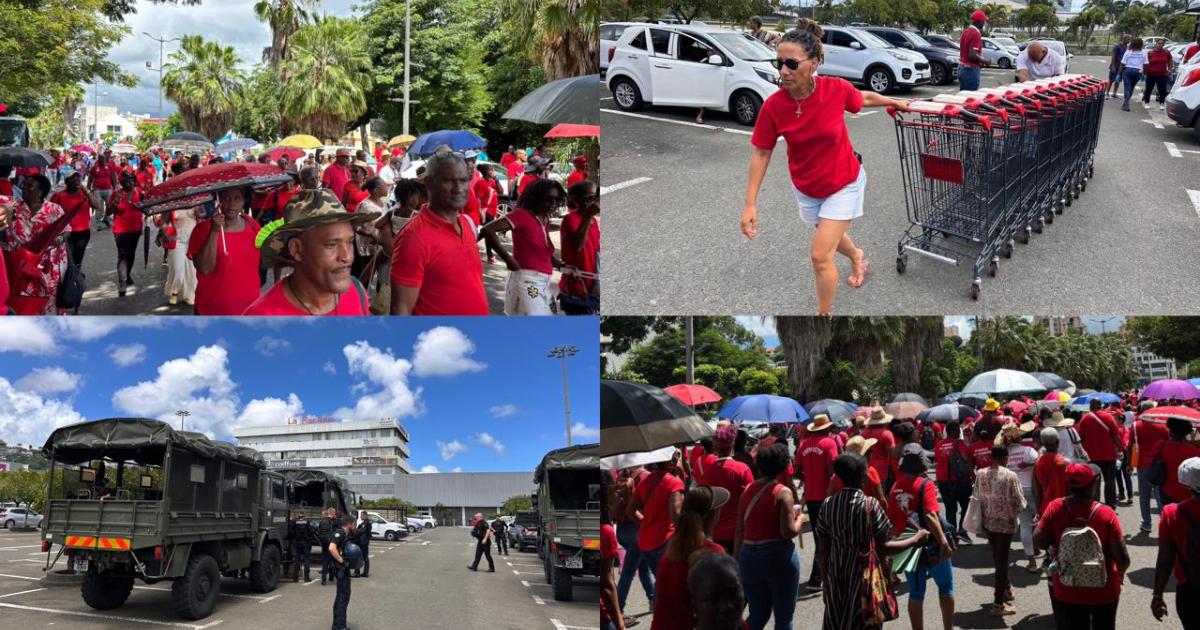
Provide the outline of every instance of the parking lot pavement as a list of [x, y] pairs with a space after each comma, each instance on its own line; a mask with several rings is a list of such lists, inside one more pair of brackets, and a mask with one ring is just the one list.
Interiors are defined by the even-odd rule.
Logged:
[[[554, 602], [535, 552], [513, 552], [507, 557], [496, 557], [496, 573], [470, 572], [465, 567], [473, 559], [474, 543], [466, 529], [446, 527], [427, 531], [395, 544], [375, 540], [370, 547], [371, 573], [368, 579], [354, 579], [348, 618], [351, 630], [406, 628], [474, 628], [570, 630], [594, 630], [598, 625], [598, 582], [577, 583], [573, 602]], [[171, 627], [197, 630], [205, 628], [271, 630], [321, 629], [331, 625], [334, 585], [322, 587], [319, 580], [319, 556], [315, 555], [311, 583], [284, 581], [272, 593], [256, 594], [244, 580], [223, 579], [217, 609], [206, 620], [188, 621], [174, 616], [169, 583], [146, 585], [138, 582], [126, 605], [111, 611], [94, 611], [81, 600], [78, 587], [43, 588], [38, 582], [44, 563], [37, 534], [0, 532], [0, 617], [7, 627], [27, 628], [52, 626], [68, 630]]]
[[[1200, 280], [1184, 271], [1195, 266], [1195, 244], [1200, 236], [1200, 147], [1189, 130], [1178, 128], [1155, 106], [1145, 108], [1138, 97], [1132, 112], [1120, 112], [1120, 100], [1106, 100], [1092, 179], [1084, 192], [1045, 232], [1016, 247], [1012, 259], [1002, 259], [997, 278], [984, 277], [979, 302], [970, 299], [971, 263], [957, 267], [911, 255], [904, 276], [894, 270], [898, 241], [908, 225], [894, 123], [882, 109], [847, 116], [852, 143], [863, 156], [868, 178], [864, 216], [855, 221], [850, 234], [874, 264], [862, 289], [851, 289], [843, 283], [850, 265], [839, 257], [842, 279], [834, 309], [836, 313], [879, 314], [977, 313], [985, 316], [1011, 311], [1013, 304], [1028, 304], [1044, 312], [1107, 312], [1117, 310], [1150, 314], [1181, 313], [1200, 301]], [[801, 223], [787, 173], [784, 147], [778, 147], [759, 198], [760, 235], [751, 243], [741, 234], [739, 223], [747, 176], [750, 131], [725, 114], [706, 112], [704, 125], [696, 125], [694, 109], [649, 107], [634, 115], [620, 112], [610, 99], [602, 101], [604, 193], [608, 221], [606, 274], [613, 288], [605, 295], [605, 313], [631, 315], [700, 312], [716, 314], [812, 314], [817, 308], [809, 254], [812, 229]], [[1077, 58], [1071, 71], [1105, 76], [1105, 58]], [[921, 98], [958, 89], [954, 86], [922, 86], [898, 97]], [[983, 86], [1009, 83], [1011, 71], [984, 70]]]
[[[985, 540], [974, 536], [974, 545], [960, 545], [953, 555], [955, 610], [954, 628], [971, 629], [998, 629], [1009, 627], [1020, 630], [1054, 630], [1047, 577], [1030, 574], [1025, 569], [1025, 557], [1018, 537], [1014, 537], [1009, 556], [1009, 576], [1015, 596], [1016, 614], [1002, 619], [989, 616], [993, 595], [994, 581], [991, 555]], [[1157, 510], [1153, 519], [1154, 535], [1138, 533], [1139, 520], [1136, 499], [1133, 506], [1118, 505], [1118, 515], [1131, 558], [1131, 564], [1121, 591], [1116, 627], [1161, 630], [1181, 630], [1182, 626], [1175, 612], [1174, 579], [1170, 581], [1165, 593], [1170, 615], [1159, 622], [1149, 613], [1157, 551]], [[802, 584], [794, 618], [797, 628], [819, 627], [824, 608], [819, 593], [810, 594]], [[634, 579], [624, 613], [640, 619], [636, 630], [648, 630], [650, 622], [647, 600], [639, 582]], [[924, 607], [924, 627], [928, 629], [941, 628], [935, 586], [931, 580], [927, 585]], [[802, 580], [807, 580], [815, 556], [813, 540], [806, 524], [803, 548], [799, 550]], [[900, 617], [886, 626], [890, 630], [908, 630], [912, 628], [907, 612], [908, 600], [906, 586], [902, 583], [899, 591]]]

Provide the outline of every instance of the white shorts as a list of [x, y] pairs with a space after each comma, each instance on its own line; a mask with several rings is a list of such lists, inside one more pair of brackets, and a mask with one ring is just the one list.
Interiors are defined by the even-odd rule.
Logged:
[[793, 186], [795, 195], [799, 205], [800, 217], [807, 224], [816, 225], [820, 219], [841, 220], [851, 220], [862, 216], [866, 181], [866, 170], [860, 166], [860, 172], [858, 178], [829, 197], [822, 199], [809, 197]]
[[552, 278], [551, 275], [532, 270], [521, 270], [509, 273], [507, 281], [504, 315], [555, 315], [549, 287]]

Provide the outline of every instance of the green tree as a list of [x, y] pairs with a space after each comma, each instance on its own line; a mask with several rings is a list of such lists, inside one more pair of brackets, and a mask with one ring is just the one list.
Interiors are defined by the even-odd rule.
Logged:
[[1131, 317], [1126, 322], [1126, 329], [1134, 342], [1161, 356], [1174, 359], [1180, 363], [1186, 363], [1200, 358], [1200, 317], [1184, 316], [1178, 317], [1148, 316], [1146, 317]]
[[169, 115], [167, 119], [165, 133], [168, 135], [185, 130], [185, 124], [182, 115], [178, 110]]
[[1044, 32], [1053, 34], [1059, 25], [1059, 21], [1052, 6], [1039, 4], [1030, 6], [1017, 12], [1014, 22], [1019, 27], [1031, 30], [1034, 36], [1039, 36]]
[[1158, 16], [1153, 8], [1141, 5], [1130, 5], [1117, 19], [1115, 28], [1120, 31], [1137, 37], [1149, 32], [1154, 27], [1158, 20]]
[[1079, 40], [1080, 46], [1085, 49], [1090, 41], [1097, 27], [1101, 26], [1107, 23], [1108, 18], [1103, 9], [1096, 7], [1091, 7], [1086, 9], [1069, 21], [1069, 27]]
[[778, 394], [780, 390], [780, 384], [776, 369], [767, 370], [755, 368], [750, 368], [742, 371], [738, 377], [738, 384], [742, 394], [760, 393], [765, 394]]
[[240, 98], [240, 105], [234, 115], [232, 129], [240, 135], [257, 139], [265, 144], [282, 135], [280, 107], [281, 97], [281, 83], [276, 72], [264, 64], [255, 67], [243, 88]]
[[[720, 326], [707, 325], [702, 321], [694, 327], [694, 358], [696, 365], [708, 364], [734, 369], [736, 374], [747, 368], [765, 369], [769, 367], [763, 342], [756, 337], [744, 347], [735, 342], [736, 336], [722, 331]], [[680, 328], [673, 328], [658, 335], [633, 351], [628, 365], [629, 369], [644, 376], [648, 382], [660, 387], [665, 387], [679, 382], [676, 376], [676, 368], [682, 366], [685, 360], [684, 331]]]
[[245, 75], [239, 65], [241, 61], [232, 46], [224, 46], [214, 41], [205, 41], [200, 35], [185, 35], [182, 40], [180, 49], [171, 53], [162, 82], [166, 96], [177, 103], [187, 127], [213, 140], [223, 135], [230, 129]]
[[1012, 15], [1008, 5], [996, 3], [986, 3], [978, 7], [989, 17], [989, 28], [995, 28], [1008, 26]]
[[320, 0], [258, 0], [255, 4], [253, 10], [259, 21], [268, 24], [272, 32], [272, 44], [263, 50], [263, 60], [271, 68], [277, 68], [282, 60], [288, 57], [288, 49], [291, 37], [305, 24], [309, 21], [313, 10], [319, 5]]
[[519, 511], [529, 511], [533, 509], [531, 495], [514, 495], [505, 500], [501, 508], [501, 512], [506, 515], [512, 515]]
[[851, 0], [845, 3], [844, 10], [848, 15], [853, 16], [854, 20], [866, 22], [872, 24], [889, 25], [897, 22], [899, 17], [898, 3], [888, 0]]
[[21, 471], [9, 471], [0, 473], [0, 499], [15, 502], [22, 505], [30, 506], [37, 511], [42, 510], [46, 488], [47, 471], [23, 470]]
[[291, 41], [291, 57], [284, 60], [280, 68], [281, 75], [292, 77], [282, 85], [281, 98], [283, 119], [293, 124], [295, 129], [323, 139], [335, 139], [343, 135], [350, 125], [367, 111], [366, 95], [371, 85], [371, 59], [366, 49], [365, 33], [359, 21], [332, 17], [320, 17], [296, 32]]
[[[500, 0], [503, 11], [512, 22], [524, 26], [517, 34], [530, 58], [540, 63], [548, 81], [597, 73], [599, 66], [598, 30], [596, 26], [599, 20], [600, 3], [593, 1], [571, 0]], [[723, 0], [719, 4], [728, 4]]]
[[139, 134], [135, 144], [141, 151], [145, 151], [151, 146], [161, 143], [166, 136], [167, 125], [144, 121], [137, 124], [136, 128]]

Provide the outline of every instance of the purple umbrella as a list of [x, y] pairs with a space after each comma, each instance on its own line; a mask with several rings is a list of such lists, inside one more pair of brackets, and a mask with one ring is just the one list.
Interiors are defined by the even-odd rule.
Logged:
[[1170, 399], [1189, 400], [1200, 398], [1200, 389], [1186, 381], [1174, 379], [1163, 379], [1151, 383], [1145, 387], [1141, 394], [1141, 398], [1160, 400]]

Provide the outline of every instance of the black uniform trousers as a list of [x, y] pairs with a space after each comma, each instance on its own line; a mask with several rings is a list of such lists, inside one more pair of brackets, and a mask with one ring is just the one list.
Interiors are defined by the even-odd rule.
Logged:
[[355, 577], [359, 576], [360, 572], [362, 576], [369, 577], [369, 571], [370, 567], [369, 560], [369, 538], [362, 538], [358, 543], [362, 551], [362, 562], [359, 568], [355, 569]]
[[322, 559], [321, 584], [325, 585], [327, 580], [336, 580], [335, 563], [331, 555], [330, 555], [327, 547], [322, 547], [321, 553]]
[[293, 581], [297, 580], [300, 574], [301, 566], [303, 569], [303, 577], [305, 582], [310, 581], [310, 543], [306, 540], [295, 542], [293, 552], [295, 560], [293, 571]]
[[497, 555], [502, 554], [508, 556], [507, 533], [497, 533], [495, 536], [497, 548]]
[[345, 566], [338, 566], [333, 562], [332, 569], [332, 575], [337, 587], [333, 610], [332, 630], [347, 630], [347, 611], [351, 596], [351, 582], [349, 569]]
[[488, 542], [478, 542], [476, 548], [474, 561], [470, 567], [474, 569], [477, 568], [481, 557], [485, 555], [489, 566], [489, 571], [494, 571], [494, 564], [490, 549], [492, 543]]

